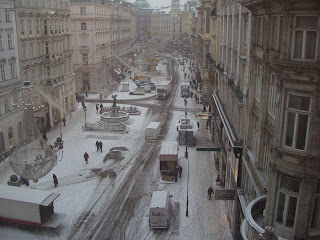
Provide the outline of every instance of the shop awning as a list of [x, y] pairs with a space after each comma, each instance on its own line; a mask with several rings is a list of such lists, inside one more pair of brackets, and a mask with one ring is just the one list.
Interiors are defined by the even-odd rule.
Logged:
[[234, 151], [234, 153], [237, 158], [240, 157], [241, 157], [242, 153], [243, 144], [243, 140], [238, 139], [237, 135], [234, 132], [232, 128], [226, 115], [220, 100], [219, 97], [215, 91], [212, 95], [215, 103], [222, 122], [224, 126], [229, 140]]

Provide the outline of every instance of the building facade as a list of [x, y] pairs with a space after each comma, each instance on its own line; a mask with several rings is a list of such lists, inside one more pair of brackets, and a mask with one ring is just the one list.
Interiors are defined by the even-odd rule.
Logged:
[[131, 47], [136, 36], [135, 26], [133, 29], [132, 24], [135, 15], [135, 9], [133, 5], [128, 3], [118, 4], [109, 2], [93, 1], [89, 0], [80, 2], [76, 1], [71, 1], [71, 14], [73, 39], [73, 64], [75, 68], [76, 76], [76, 92], [100, 93], [102, 95], [106, 95], [117, 87], [117, 75], [114, 75], [114, 68], [118, 74], [121, 70], [121, 63], [115, 62], [118, 56], [125, 54]]
[[[35, 117], [40, 131], [46, 131], [60, 122], [68, 114], [75, 109], [75, 97], [73, 72], [71, 59], [70, 18], [69, 1], [51, 1], [43, 0], [28, 2], [30, 1], [15, 1], [13, 6], [4, 6], [4, 17], [6, 18], [1, 25], [5, 26], [6, 30], [2, 32], [2, 38], [6, 37], [7, 49], [3, 49], [3, 54], [8, 55], [13, 55], [5, 63], [4, 67], [10, 66], [10, 70], [6, 69], [3, 76], [6, 79], [2, 94], [9, 94], [14, 88], [16, 93], [4, 97], [3, 102], [4, 115], [2, 119], [7, 129], [0, 130], [9, 133], [4, 135], [2, 147], [4, 155], [8, 155], [20, 142], [22, 123], [22, 111], [17, 110], [27, 103], [33, 105]], [[7, 28], [9, 23], [12, 27]], [[22, 86], [29, 86], [27, 89]]]
[[198, 19], [199, 38], [198, 58], [203, 76], [207, 71], [213, 98], [208, 100], [213, 110], [210, 130], [213, 135], [214, 142], [221, 147], [221, 151], [215, 155], [215, 161], [218, 167], [219, 177], [216, 181], [216, 189], [235, 190], [235, 200], [225, 200], [231, 230], [235, 239], [272, 239], [272, 237], [282, 239], [319, 239], [320, 212], [319, 202], [320, 170], [319, 107], [320, 35], [320, 4], [316, 1], [252, 1], [248, 0], [236, 1], [200, 1], [198, 7]]
[[20, 75], [19, 58], [17, 41], [15, 9], [13, 2], [8, 0], [9, 1], [1, 1], [0, 6], [0, 21], [1, 25], [0, 40], [0, 101], [0, 152], [1, 160], [6, 157], [19, 142], [22, 136], [22, 120], [23, 108], [17, 108], [14, 104], [22, 103], [22, 83]]

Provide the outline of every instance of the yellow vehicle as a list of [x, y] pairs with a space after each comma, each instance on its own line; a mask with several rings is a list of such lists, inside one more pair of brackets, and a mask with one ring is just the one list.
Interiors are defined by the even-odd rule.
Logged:
[[135, 76], [131, 79], [135, 81], [142, 79], [143, 78], [147, 79], [149, 77], [145, 75], [138, 75], [136, 76]]

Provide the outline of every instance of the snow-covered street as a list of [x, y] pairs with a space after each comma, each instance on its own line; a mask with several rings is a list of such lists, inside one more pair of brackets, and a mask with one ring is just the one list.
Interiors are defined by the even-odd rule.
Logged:
[[[180, 144], [178, 163], [183, 169], [181, 178], [176, 182], [165, 182], [161, 180], [157, 155], [161, 142], [158, 142], [154, 152], [145, 150], [146, 166], [140, 165], [142, 153], [142, 147], [147, 148], [144, 136], [146, 127], [149, 123], [156, 120], [149, 107], [159, 105], [159, 101], [155, 99], [156, 93], [147, 93], [141, 96], [121, 92], [120, 86], [112, 95], [117, 95], [117, 105], [121, 107], [134, 106], [140, 111], [140, 115], [130, 115], [130, 120], [127, 126], [128, 132], [122, 133], [82, 131], [84, 123], [96, 123], [100, 121], [100, 115], [96, 110], [96, 104], [100, 104], [99, 95], [90, 95], [85, 103], [88, 111], [84, 112], [80, 101], [77, 110], [67, 117], [65, 126], [57, 126], [47, 133], [48, 143], [52, 144], [61, 134], [64, 142], [64, 147], [57, 164], [49, 174], [42, 178], [36, 183], [30, 181], [30, 188], [45, 190], [61, 194], [54, 202], [55, 212], [68, 214], [66, 218], [55, 230], [44, 228], [32, 228], [19, 225], [0, 224], [0, 239], [104, 239], [99, 232], [103, 232], [101, 221], [93, 221], [95, 217], [104, 218], [102, 209], [114, 203], [113, 195], [118, 194], [119, 189], [133, 189], [127, 192], [132, 198], [132, 205], [128, 206], [130, 214], [126, 223], [121, 227], [122, 235], [127, 239], [214, 239], [219, 240], [232, 239], [225, 211], [225, 202], [207, 198], [207, 189], [214, 185], [217, 174], [215, 167], [214, 157], [215, 153], [208, 151], [196, 151], [196, 148], [211, 142], [209, 132], [205, 125], [205, 120], [199, 120], [200, 127], [194, 134], [196, 145], [192, 147], [187, 146], [188, 156], [188, 161], [185, 157], [186, 146]], [[152, 193], [156, 190], [166, 190], [172, 195], [173, 211], [169, 230], [155, 230], [149, 229], [148, 220], [148, 209]], [[177, 67], [179, 79], [178, 90], [174, 97], [174, 104], [167, 135], [165, 140], [177, 140], [178, 135], [177, 128], [180, 117], [187, 111], [189, 117], [195, 119], [195, 112], [201, 112], [203, 106], [196, 103], [195, 98], [189, 98], [185, 109], [184, 99], [180, 95], [180, 82], [184, 81], [184, 73], [191, 74], [188, 69], [190, 59], [183, 72], [183, 67]], [[10, 168], [7, 160], [0, 162], [0, 184], [6, 185], [11, 175], [15, 174]], [[158, 70], [167, 75], [167, 65], [158, 64]], [[103, 152], [97, 151], [96, 140], [103, 142]], [[129, 83], [130, 92], [134, 87], [135, 83], [126, 74], [126, 79]], [[133, 170], [137, 177], [132, 183], [127, 183], [128, 176], [133, 176]], [[59, 183], [56, 188], [53, 183], [52, 174], [57, 176]], [[156, 83], [164, 76], [152, 76], [152, 80]], [[88, 165], [84, 160], [83, 156], [86, 151], [89, 155]], [[131, 105], [121, 102], [121, 100], [132, 100]], [[158, 120], [165, 121], [161, 117], [161, 112], [157, 112]], [[188, 194], [188, 216], [186, 216], [187, 204], [187, 192]], [[78, 235], [87, 230], [89, 235]], [[111, 106], [111, 103], [103, 103], [104, 106]], [[138, 106], [138, 102], [146, 105]], [[110, 94], [107, 99], [112, 99]]]

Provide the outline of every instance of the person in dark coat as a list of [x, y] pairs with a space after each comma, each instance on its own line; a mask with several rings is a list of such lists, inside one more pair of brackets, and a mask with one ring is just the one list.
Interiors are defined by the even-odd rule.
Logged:
[[89, 154], [86, 152], [85, 151], [84, 157], [86, 164], [88, 164]]
[[62, 121], [64, 124], [65, 127], [66, 125], [66, 119], [65, 116], [62, 120]]
[[213, 188], [210, 186], [208, 190], [208, 194], [209, 200], [211, 200], [211, 196], [213, 193]]
[[96, 143], [97, 153], [100, 149], [100, 144], [98, 140], [97, 139]]
[[181, 166], [178, 166], [178, 171], [180, 179], [181, 178], [182, 170], [183, 170]]
[[96, 110], [98, 114], [99, 107], [98, 103], [97, 105], [96, 103]]
[[54, 173], [53, 175], [53, 181], [56, 188], [58, 184], [58, 180], [56, 175]]
[[103, 144], [101, 140], [99, 144], [100, 149], [101, 153], [102, 151]]

